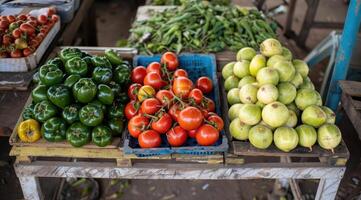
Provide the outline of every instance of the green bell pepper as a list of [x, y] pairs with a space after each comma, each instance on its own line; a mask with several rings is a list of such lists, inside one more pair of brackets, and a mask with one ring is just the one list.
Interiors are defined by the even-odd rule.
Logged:
[[112, 66], [108, 59], [105, 57], [97, 56], [93, 56], [92, 59], [92, 63], [94, 67], [105, 67], [112, 68]]
[[92, 79], [97, 83], [109, 83], [111, 81], [112, 77], [112, 69], [107, 67], [97, 67], [93, 70], [92, 75]]
[[116, 54], [116, 52], [111, 49], [107, 49], [106, 51], [105, 49], [105, 57], [109, 60], [112, 65], [120, 65], [122, 63], [122, 59]]
[[99, 84], [98, 86], [98, 90], [97, 99], [102, 103], [108, 105], [112, 104], [114, 99], [114, 94], [110, 87], [104, 84]]
[[56, 65], [51, 64], [47, 64], [42, 66], [41, 66], [39, 70], [39, 78], [42, 84], [49, 86], [61, 83], [63, 79], [63, 74], [62, 70], [57, 67]]
[[79, 49], [75, 48], [64, 48], [64, 50], [63, 48], [59, 54], [60, 59], [64, 62], [62, 63], [67, 63], [65, 62], [71, 59], [71, 58], [78, 57], [82, 57], [82, 53]]
[[70, 91], [68, 87], [64, 85], [52, 85], [54, 86], [50, 86], [47, 92], [47, 96], [50, 101], [55, 105], [63, 109], [72, 102], [72, 96]]
[[108, 112], [108, 118], [119, 118], [124, 119], [124, 107], [126, 107], [122, 104], [113, 104], [113, 105], [109, 107]]
[[112, 81], [108, 83], [108, 85], [112, 90], [115, 96], [117, 96], [122, 90], [121, 86], [117, 83], [113, 81]]
[[130, 69], [126, 66], [125, 65], [121, 65], [117, 67], [116, 68], [113, 75], [113, 80], [119, 84], [124, 85], [130, 83], [130, 79], [131, 73]]
[[20, 26], [19, 23], [20, 22], [12, 22], [12, 24], [11, 22], [8, 28], [8, 29], [10, 33], [14, 30]]
[[88, 68], [89, 69], [93, 68], [92, 57], [93, 56], [86, 56], [82, 58], [87, 64]]
[[50, 102], [51, 101], [45, 100], [36, 104], [34, 108], [34, 116], [36, 120], [40, 122], [44, 122], [57, 114], [57, 107]]
[[125, 103], [129, 102], [129, 98], [127, 94], [128, 93], [122, 92], [118, 93], [118, 94], [115, 100], [115, 101], [122, 104], [127, 104]]
[[83, 76], [87, 75], [88, 71], [88, 67], [86, 62], [79, 57], [75, 57], [66, 61], [65, 66], [65, 70], [69, 75], [73, 74], [78, 75], [83, 77]]
[[106, 111], [106, 105], [103, 104], [97, 99], [96, 99], [91, 102], [87, 104], [92, 105], [93, 105], [101, 109], [103, 112], [104, 114]]
[[88, 126], [96, 126], [100, 124], [103, 120], [104, 116], [102, 109], [94, 105], [88, 104], [80, 109], [79, 114], [79, 118], [82, 123]]
[[81, 78], [81, 76], [73, 74], [69, 76], [65, 79], [64, 84], [66, 86], [70, 88], [72, 88], [75, 83]]
[[47, 100], [47, 90], [48, 90], [46, 86], [44, 85], [37, 85], [32, 91], [32, 93], [31, 93], [33, 101], [36, 103], [40, 102], [44, 100]]
[[112, 130], [112, 134], [113, 136], [120, 135], [121, 135], [124, 128], [124, 123], [122, 119], [120, 118], [111, 118], [108, 120], [108, 124], [111, 130]]
[[47, 64], [52, 64], [56, 65], [59, 69], [64, 69], [64, 65], [62, 60], [58, 57], [56, 57], [52, 59], [47, 62]]
[[78, 104], [73, 104], [65, 107], [62, 112], [62, 116], [65, 121], [70, 124], [74, 123], [75, 121], [79, 121], [79, 112], [81, 108], [82, 107]]
[[32, 78], [32, 82], [36, 84], [39, 84], [40, 83], [39, 72], [40, 71], [38, 71], [34, 73]]
[[22, 114], [23, 121], [27, 120], [28, 119], [32, 119], [36, 118], [34, 116], [34, 111], [35, 103], [33, 102], [27, 106], [24, 110]]
[[111, 144], [112, 140], [112, 132], [110, 128], [106, 126], [102, 125], [101, 125], [94, 127], [92, 131], [92, 140], [94, 144], [100, 147], [103, 147], [108, 145]]
[[63, 140], [66, 139], [66, 130], [67, 126], [65, 120], [61, 118], [57, 117], [54, 117], [49, 119], [44, 123], [43, 124], [41, 128], [41, 133], [44, 139], [45, 139], [50, 142], [58, 142]]
[[75, 122], [67, 129], [66, 134], [66, 138], [69, 143], [73, 146], [76, 147], [80, 147], [86, 144], [90, 141], [91, 133], [91, 129], [83, 124], [79, 122]]
[[91, 102], [96, 95], [97, 93], [97, 88], [94, 82], [89, 78], [80, 78], [79, 81], [74, 84], [73, 89], [73, 94], [76, 100], [82, 103], [86, 103]]

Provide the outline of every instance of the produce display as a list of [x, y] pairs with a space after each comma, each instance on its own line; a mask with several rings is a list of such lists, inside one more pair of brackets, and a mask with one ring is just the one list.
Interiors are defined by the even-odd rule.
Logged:
[[[151, 0], [151, 2], [150, 3], [154, 5], [182, 5], [182, 4], [187, 2], [187, 0]], [[228, 5], [230, 4], [230, 0], [208, 0], [206, 1], [214, 4], [224, 5]]]
[[123, 89], [129, 87], [131, 70], [127, 61], [123, 61], [114, 51], [108, 49], [104, 52], [104, 56], [93, 56], [81, 51], [76, 48], [65, 48], [60, 51], [59, 56], [50, 60], [40, 68], [37, 77], [38, 84], [32, 92], [32, 103], [24, 109], [22, 116], [23, 120], [17, 128], [17, 132], [21, 141], [26, 142], [34, 142], [41, 138], [41, 137], [50, 142], [57, 142], [66, 140], [72, 145], [76, 147], [80, 147], [92, 141], [95, 145], [103, 147], [110, 144], [112, 140], [112, 136], [118, 136], [122, 133], [125, 119], [124, 112], [124, 106], [128, 101], [127, 93]]
[[150, 19], [142, 21], [136, 21], [130, 31], [132, 34], [128, 41], [128, 45], [136, 48], [140, 51], [138, 52], [147, 54], [160, 53], [167, 51], [179, 52], [183, 51], [192, 52], [217, 52], [228, 49], [235, 50], [248, 46], [258, 49], [261, 42], [266, 39], [276, 37], [275, 33], [276, 25], [267, 23], [265, 19], [259, 11], [242, 8], [235, 6], [222, 6], [194, 0], [185, 1], [183, 5], [177, 8], [171, 8], [167, 9], [162, 12], [155, 12]]
[[210, 146], [215, 144], [218, 140], [224, 125], [223, 121], [215, 112], [215, 102], [206, 96], [206, 95], [212, 92], [215, 86], [210, 78], [205, 76], [199, 77], [194, 84], [190, 79], [187, 71], [181, 68], [177, 55], [170, 52], [165, 52], [161, 57], [161, 62], [152, 62], [146, 67], [142, 66], [138, 66], [133, 69], [131, 73], [131, 79], [133, 83], [129, 86], [128, 95], [131, 100], [125, 107], [125, 115], [129, 121], [128, 124], [129, 135], [137, 140], [141, 148], [153, 148], [161, 146], [162, 140], [162, 135], [165, 136], [168, 144], [173, 147], [177, 147], [185, 145], [187, 138], [195, 138], [198, 145], [205, 146]]
[[15, 16], [14, 15], [4, 16], [0, 16], [0, 40], [1, 38], [0, 58], [15, 58], [26, 57], [33, 53], [41, 43], [47, 34], [51, 29], [55, 23], [59, 20], [59, 16], [55, 14], [56, 10], [52, 7], [50, 8], [42, 9], [43, 12], [37, 13], [39, 15], [33, 15], [29, 14], [25, 15], [23, 14]]
[[243, 48], [238, 51], [236, 61], [229, 63], [223, 67], [222, 74], [224, 81], [224, 87], [227, 92], [227, 100], [230, 107], [228, 113], [230, 124], [229, 130], [232, 137], [238, 140], [248, 140], [255, 147], [261, 149], [267, 149], [273, 142], [278, 149], [288, 152], [299, 146], [306, 147], [312, 151], [312, 147], [317, 141], [320, 147], [333, 151], [341, 142], [341, 133], [339, 129], [335, 124], [335, 115], [333, 111], [327, 107], [322, 106], [322, 100], [320, 95], [315, 89], [313, 84], [308, 76], [309, 70], [307, 65], [304, 61], [292, 58], [291, 52], [286, 48], [282, 46], [278, 40], [270, 38], [262, 42], [260, 46], [260, 52], [257, 52], [254, 48], [248, 47]]

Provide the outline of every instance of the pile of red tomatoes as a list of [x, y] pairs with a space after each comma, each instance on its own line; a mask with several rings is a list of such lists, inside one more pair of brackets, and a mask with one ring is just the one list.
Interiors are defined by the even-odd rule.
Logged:
[[213, 91], [213, 84], [211, 79], [205, 76], [199, 77], [195, 84], [189, 79], [187, 71], [179, 68], [179, 62], [177, 56], [173, 52], [168, 52], [162, 55], [160, 63], [156, 62], [152, 62], [146, 67], [142, 66], [138, 66], [133, 69], [131, 75], [131, 79], [133, 83], [128, 90], [128, 95], [131, 100], [125, 107], [125, 114], [128, 120], [128, 129], [131, 136], [138, 139], [139, 144], [141, 148], [151, 148], [158, 147], [162, 144], [161, 134], [165, 134], [169, 145], [175, 147], [183, 146], [189, 137], [195, 139], [199, 145], [206, 146], [214, 145], [219, 138], [220, 132], [224, 126], [223, 120], [215, 113], [215, 105], [214, 101], [204, 96]]

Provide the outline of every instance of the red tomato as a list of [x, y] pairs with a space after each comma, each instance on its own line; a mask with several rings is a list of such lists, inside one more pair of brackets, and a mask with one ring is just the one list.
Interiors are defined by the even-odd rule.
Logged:
[[134, 116], [138, 114], [139, 108], [139, 102], [133, 100], [131, 101], [125, 106], [124, 111], [126, 118], [129, 120], [134, 117]]
[[31, 20], [27, 22], [29, 24], [33, 26], [34, 27], [38, 26], [37, 25], [37, 21]]
[[210, 125], [214, 126], [218, 131], [222, 131], [224, 127], [224, 123], [222, 118], [215, 114], [209, 114], [211, 115], [207, 118], [207, 122], [208, 121]]
[[20, 25], [20, 30], [23, 32], [29, 34], [27, 35], [31, 35], [35, 33], [35, 28], [31, 25], [27, 23], [24, 23]]
[[12, 32], [12, 36], [15, 38], [20, 38], [22, 33], [22, 31], [18, 28], [14, 29]]
[[186, 141], [188, 136], [187, 131], [180, 127], [181, 126], [176, 126], [168, 131], [166, 135], [167, 135], [167, 139], [169, 144], [174, 147], [178, 147], [183, 145]]
[[214, 101], [206, 97], [204, 97], [202, 103], [202, 107], [208, 111], [209, 112], [214, 112], [215, 110], [215, 105]]
[[180, 106], [178, 105], [180, 104], [173, 104], [169, 110], [170, 111], [168, 111], [171, 116], [172, 117], [174, 121], [178, 121], [178, 117], [181, 110]]
[[138, 66], [134, 68], [131, 73], [131, 79], [133, 83], [136, 83], [143, 84], [143, 81], [147, 73], [146, 70], [146, 68], [142, 66]]
[[152, 148], [159, 147], [161, 144], [161, 139], [160, 134], [153, 130], [148, 130], [141, 133], [138, 138], [139, 146], [142, 148]]
[[133, 83], [133, 84], [129, 86], [128, 91], [128, 97], [132, 100], [136, 100], [137, 98], [138, 93], [139, 89], [143, 86], [141, 84], [137, 83]]
[[27, 16], [23, 14], [19, 15], [17, 17], [18, 20], [25, 21], [27, 18]]
[[8, 15], [10, 16], [7, 16], [7, 21], [8, 19], [9, 23], [15, 22], [16, 21], [16, 17], [12, 15]]
[[7, 19], [5, 20], [1, 20], [0, 23], [0, 28], [3, 29], [7, 29], [9, 25], [10, 24], [8, 20]]
[[209, 117], [209, 113], [207, 109], [202, 108], [201, 111], [204, 117], [207, 118]]
[[188, 131], [188, 136], [191, 138], [195, 138], [196, 136], [197, 129], [192, 130]]
[[18, 58], [22, 57], [22, 53], [21, 50], [17, 49], [16, 49], [10, 52], [11, 59], [12, 58]]
[[174, 79], [172, 89], [174, 94], [179, 97], [183, 98], [188, 97], [189, 94], [193, 87], [193, 84], [191, 80], [185, 77], [179, 77]]
[[48, 17], [44, 15], [39, 15], [37, 18], [37, 19], [39, 23], [44, 25], [45, 24], [48, 22]]
[[35, 21], [38, 19], [37, 18], [33, 16], [27, 16], [27, 20], [32, 21], [36, 20]]
[[138, 138], [139, 134], [141, 134], [141, 132], [145, 130], [146, 126], [148, 126], [149, 122], [149, 120], [148, 118], [141, 115], [137, 115], [135, 116], [129, 120], [128, 125], [128, 130], [131, 136], [135, 138]]
[[164, 107], [165, 105], [170, 106], [172, 104], [174, 96], [172, 92], [168, 90], [159, 90], [156, 95], [156, 97], [162, 104]]
[[59, 20], [59, 16], [57, 15], [52, 15], [51, 18], [52, 23], [53, 22], [57, 22]]
[[159, 133], [163, 134], [165, 133], [171, 128], [172, 124], [172, 117], [167, 113], [160, 113], [162, 114], [158, 115], [158, 120], [151, 123], [151, 128]]
[[219, 131], [215, 128], [212, 126], [208, 124], [205, 124], [203, 125], [197, 129], [196, 136], [196, 140], [199, 145], [205, 146], [209, 146], [215, 144], [219, 138]]
[[152, 87], [156, 90], [158, 90], [167, 84], [166, 83], [164, 80], [163, 81], [160, 74], [155, 72], [151, 72], [147, 74], [146, 75], [144, 79], [144, 85], [148, 85]]
[[52, 6], [53, 7], [49, 7], [48, 10], [47, 15], [49, 16], [53, 16], [56, 12], [56, 7]]
[[174, 73], [173, 77], [175, 78], [183, 76], [184, 77], [188, 77], [188, 75], [187, 71], [186, 71], [183, 69], [177, 69]]
[[26, 57], [32, 54], [33, 51], [29, 48], [25, 48], [24, 50], [23, 48], [23, 55]]
[[196, 129], [203, 123], [204, 117], [201, 111], [197, 108], [190, 106], [180, 111], [178, 118], [178, 122], [180, 126], [186, 130], [192, 130]]
[[31, 41], [30, 39], [29, 45], [34, 48], [38, 47], [40, 43], [38, 40], [34, 39], [32, 39]]
[[145, 99], [142, 104], [141, 107], [142, 112], [146, 114], [152, 115], [156, 113], [162, 106], [161, 103], [158, 99], [154, 98], [147, 98], [149, 99]]
[[161, 58], [161, 62], [162, 64], [166, 64], [167, 69], [171, 71], [172, 71], [176, 70], [179, 64], [178, 58], [177, 58], [176, 54], [175, 54], [171, 52], [167, 52], [163, 54]]
[[9, 45], [12, 41], [12, 38], [8, 35], [3, 35], [2, 39], [2, 43], [5, 45]]
[[196, 88], [198, 88], [205, 94], [212, 92], [213, 88], [212, 80], [209, 78], [204, 76], [199, 78], [198, 79], [196, 82]]
[[192, 89], [188, 96], [189, 99], [194, 101], [196, 104], [200, 104], [202, 102], [203, 98], [203, 94], [201, 90], [197, 88], [193, 89]]
[[147, 66], [146, 71], [147, 73], [154, 72], [159, 73], [160, 75], [162, 74], [161, 70], [161, 66], [160, 63], [156, 62], [153, 62], [151, 63]]

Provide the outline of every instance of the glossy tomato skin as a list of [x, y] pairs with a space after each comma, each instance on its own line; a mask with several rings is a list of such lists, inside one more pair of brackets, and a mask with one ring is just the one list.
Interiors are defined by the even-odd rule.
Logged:
[[141, 109], [143, 113], [151, 115], [155, 114], [162, 106], [160, 101], [158, 99], [154, 98], [148, 98], [150, 99], [146, 99], [142, 102]]
[[180, 104], [173, 104], [170, 108], [168, 112], [171, 116], [174, 121], [178, 121], [178, 117], [181, 110], [180, 106], [178, 105]]
[[188, 131], [188, 137], [193, 138], [197, 137], [196, 136], [197, 129], [192, 130]]
[[219, 138], [219, 131], [215, 128], [212, 126], [208, 124], [205, 124], [203, 125], [197, 129], [196, 136], [196, 140], [199, 145], [206, 146], [214, 145], [217, 141]]
[[146, 71], [147, 73], [154, 72], [155, 72], [161, 75], [162, 73], [161, 68], [161, 64], [158, 62], [153, 62], [151, 63], [147, 66]]
[[141, 134], [146, 127], [149, 123], [149, 119], [148, 118], [141, 115], [137, 115], [135, 116], [129, 120], [128, 125], [128, 130], [131, 136], [135, 138], [138, 138], [139, 134]]
[[199, 88], [204, 94], [208, 94], [208, 93], [212, 92], [213, 88], [213, 84], [211, 79], [205, 76], [198, 78], [196, 82], [196, 88]]
[[171, 116], [167, 113], [162, 113], [158, 116], [159, 118], [157, 121], [153, 121], [151, 124], [151, 128], [161, 134], [163, 134], [165, 133], [171, 128], [172, 124], [173, 121]]
[[18, 28], [14, 29], [12, 32], [12, 36], [15, 38], [20, 38], [22, 33], [20, 29]]
[[213, 100], [206, 97], [204, 97], [202, 103], [202, 107], [205, 109], [209, 112], [215, 112], [215, 104]]
[[37, 19], [39, 23], [44, 25], [45, 24], [48, 22], [48, 19], [46, 15], [39, 15]]
[[127, 94], [128, 92], [128, 97], [132, 100], [136, 100], [137, 98], [138, 93], [139, 89], [143, 86], [141, 84], [137, 83], [133, 83], [133, 84], [129, 86], [128, 90]]
[[12, 41], [12, 38], [8, 35], [3, 35], [2, 39], [2, 43], [5, 45], [9, 45]]
[[162, 78], [160, 74], [155, 72], [151, 72], [147, 74], [146, 75], [144, 79], [144, 85], [148, 85], [152, 87], [157, 90], [158, 90], [166, 85], [166, 83]]
[[27, 48], [23, 49], [23, 55], [26, 57], [32, 54], [33, 50], [30, 49], [30, 48]]
[[183, 77], [187, 77], [188, 79], [188, 74], [186, 70], [182, 69], [178, 69], [174, 72], [173, 77], [175, 78], [183, 76]]
[[52, 15], [51, 17], [51, 21], [56, 22], [59, 20], [59, 16], [57, 15]]
[[134, 68], [131, 73], [131, 79], [133, 83], [136, 83], [143, 84], [143, 81], [147, 73], [146, 70], [147, 69], [143, 66], [138, 66]]
[[212, 113], [207, 119], [208, 122], [209, 120], [210, 124], [210, 125], [214, 126], [218, 131], [222, 131], [224, 127], [224, 122], [222, 118], [217, 115]]
[[21, 51], [19, 49], [15, 49], [15, 50], [10, 52], [10, 56], [13, 58], [19, 58], [23, 56]]
[[163, 106], [168, 106], [172, 105], [173, 100], [174, 96], [172, 92], [168, 90], [159, 90], [156, 94], [156, 98], [161, 102]]
[[129, 120], [138, 114], [140, 105], [138, 104], [140, 103], [134, 100], [131, 101], [125, 106], [124, 111], [126, 118]]
[[200, 104], [202, 102], [203, 98], [203, 93], [200, 89], [196, 88], [194, 88], [194, 90], [193, 88], [189, 94], [188, 98], [193, 100], [196, 104]]
[[138, 138], [139, 146], [142, 148], [152, 148], [159, 147], [161, 144], [161, 139], [160, 134], [153, 130], [148, 130], [141, 133]]
[[166, 133], [168, 142], [171, 146], [176, 147], [182, 146], [186, 141], [188, 136], [188, 135], [187, 131], [180, 127], [181, 126], [177, 126], [171, 129]]
[[178, 118], [178, 122], [181, 127], [186, 130], [193, 130], [198, 128], [203, 123], [204, 117], [202, 113], [199, 109], [195, 107], [190, 106], [180, 111]]
[[174, 79], [172, 87], [173, 93], [177, 96], [181, 98], [185, 98], [188, 97], [189, 94], [193, 87], [193, 84], [191, 80], [186, 77], [179, 77]]
[[23, 32], [28, 34], [29, 35], [33, 35], [35, 32], [35, 28], [31, 25], [28, 23], [24, 23], [20, 25], [20, 30]]
[[9, 23], [15, 22], [16, 21], [16, 17], [12, 15], [8, 15], [10, 16], [7, 16], [7, 21], [8, 19]]
[[27, 18], [27, 16], [23, 14], [19, 15], [17, 17], [18, 20], [25, 21]]
[[169, 71], [173, 71], [176, 70], [179, 65], [179, 61], [178, 60], [177, 55], [172, 52], [167, 52], [163, 54], [161, 58], [161, 63], [166, 65], [166, 66]]

